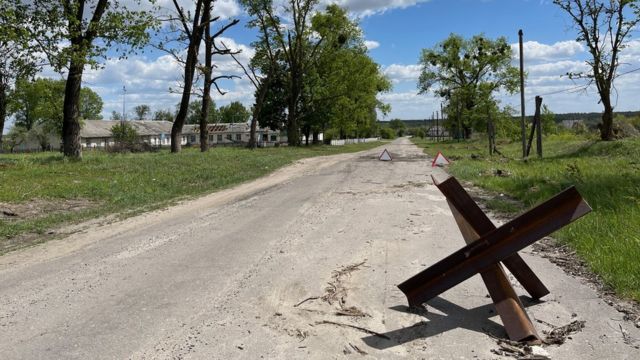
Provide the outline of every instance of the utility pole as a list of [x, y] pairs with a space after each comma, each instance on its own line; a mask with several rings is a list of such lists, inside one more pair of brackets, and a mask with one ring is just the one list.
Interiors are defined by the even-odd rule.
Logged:
[[122, 116], [122, 120], [123, 122], [126, 121], [126, 110], [125, 112], [126, 104], [126, 88], [127, 87], [123, 86], [123, 105]]
[[520, 68], [520, 77], [521, 99], [521, 125], [522, 147], [522, 154], [523, 160], [526, 156], [526, 140], [525, 117], [525, 105], [524, 82], [524, 69], [523, 46], [523, 31], [520, 29], [518, 33], [519, 37], [519, 46]]
[[436, 132], [436, 140], [438, 143], [439, 139], [439, 116], [437, 111], [436, 114], [436, 128], [435, 126]]

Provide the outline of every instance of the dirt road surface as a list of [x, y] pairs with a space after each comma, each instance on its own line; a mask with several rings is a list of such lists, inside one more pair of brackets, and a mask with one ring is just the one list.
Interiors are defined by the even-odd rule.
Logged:
[[[405, 298], [396, 285], [464, 245], [444, 198], [430, 182], [430, 175], [446, 176], [442, 169], [432, 169], [429, 158], [404, 138], [386, 146], [395, 160], [389, 163], [376, 160], [382, 148], [365, 152], [304, 160], [262, 179], [173, 207], [111, 224], [90, 227], [67, 238], [0, 257], [0, 359], [288, 359], [393, 358], [426, 359], [499, 359], [495, 338], [506, 335], [478, 275], [431, 301], [424, 312], [408, 311]], [[540, 303], [525, 302], [539, 332], [584, 319], [586, 328], [570, 336], [563, 345], [543, 348], [553, 359], [640, 359], [640, 331], [597, 296], [594, 290], [565, 274], [552, 263], [525, 250], [523, 255], [552, 292]], [[374, 336], [363, 329], [382, 334]]]

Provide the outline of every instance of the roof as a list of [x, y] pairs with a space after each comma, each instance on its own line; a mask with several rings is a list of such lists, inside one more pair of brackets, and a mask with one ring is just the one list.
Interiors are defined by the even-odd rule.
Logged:
[[[112, 136], [111, 130], [114, 125], [118, 125], [122, 121], [116, 120], [85, 120], [81, 129], [81, 137], [86, 138], [104, 138]], [[153, 136], [163, 134], [171, 134], [173, 123], [166, 121], [139, 121], [127, 121], [128, 124], [132, 125], [140, 136]], [[183, 128], [183, 135], [194, 132], [186, 124]]]

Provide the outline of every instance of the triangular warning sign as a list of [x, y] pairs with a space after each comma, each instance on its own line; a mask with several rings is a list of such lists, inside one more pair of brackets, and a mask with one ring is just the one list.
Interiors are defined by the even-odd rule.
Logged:
[[384, 151], [380, 154], [379, 159], [381, 161], [392, 161], [392, 158], [390, 154], [387, 150], [388, 149], [384, 149]]
[[432, 163], [432, 167], [448, 165], [451, 162], [439, 151], [434, 159]]

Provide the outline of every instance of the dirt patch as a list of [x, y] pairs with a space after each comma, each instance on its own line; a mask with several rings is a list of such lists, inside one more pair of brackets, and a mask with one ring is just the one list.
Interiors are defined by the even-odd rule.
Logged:
[[95, 202], [85, 199], [61, 199], [55, 200], [33, 199], [23, 203], [10, 203], [0, 202], [0, 220], [16, 221], [39, 218], [53, 212], [75, 212], [95, 206]]

